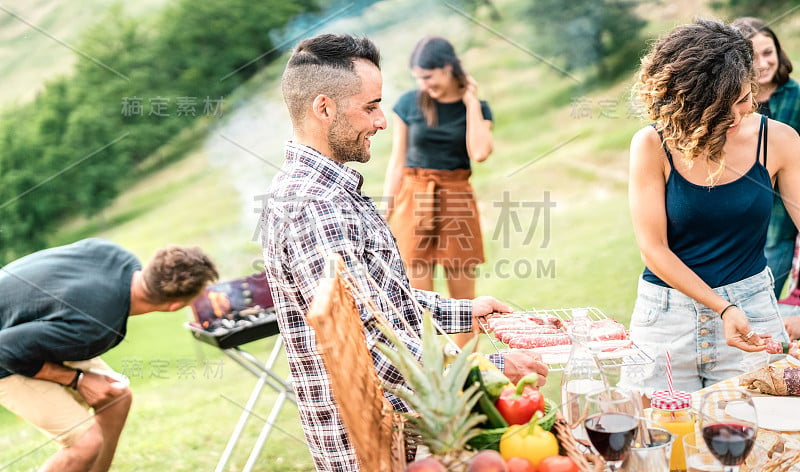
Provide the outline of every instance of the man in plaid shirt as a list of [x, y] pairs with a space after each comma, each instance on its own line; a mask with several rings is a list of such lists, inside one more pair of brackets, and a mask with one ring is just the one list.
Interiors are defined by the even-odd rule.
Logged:
[[[369, 293], [373, 302], [412, 351], [420, 355], [421, 347], [418, 336], [421, 326], [421, 313], [417, 303], [431, 312], [438, 323], [449, 333], [468, 332], [473, 328], [473, 317], [495, 312], [509, 312], [509, 307], [488, 296], [472, 300], [442, 299], [438, 294], [411, 288], [394, 239], [385, 221], [378, 213], [371, 199], [361, 193], [362, 175], [343, 164], [347, 162], [367, 162], [370, 157], [370, 137], [387, 126], [380, 106], [382, 81], [379, 65], [379, 52], [371, 40], [344, 35], [325, 34], [301, 41], [289, 61], [282, 79], [282, 89], [294, 127], [294, 139], [286, 145], [286, 158], [282, 170], [271, 185], [261, 222], [265, 264], [282, 334], [284, 338], [302, 426], [318, 471], [359, 471], [357, 460], [339, 416], [323, 361], [316, 349], [315, 333], [304, 319], [325, 265], [325, 254], [336, 252], [342, 256], [356, 284]], [[547, 368], [530, 352], [516, 351], [493, 359], [513, 381], [532, 370], [547, 375]], [[386, 385], [398, 385], [403, 382], [402, 376], [376, 348], [370, 350], [378, 376]], [[363, 303], [358, 303], [368, 343], [371, 348], [380, 335]], [[408, 411], [408, 406], [388, 393], [387, 398], [397, 410]]]

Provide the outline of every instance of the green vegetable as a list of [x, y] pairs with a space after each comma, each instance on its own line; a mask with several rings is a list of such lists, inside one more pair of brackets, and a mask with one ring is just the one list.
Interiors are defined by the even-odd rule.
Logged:
[[478, 450], [491, 449], [499, 452], [499, 444], [503, 434], [506, 432], [507, 428], [498, 428], [496, 429], [492, 429], [484, 430], [468, 441], [468, 445], [474, 450]]
[[509, 425], [503, 418], [498, 411], [491, 400], [484, 384], [480, 368], [475, 365], [470, 369], [464, 388], [468, 388], [476, 383], [480, 383], [480, 389], [482, 393], [472, 410], [487, 417], [486, 424], [486, 429], [504, 428]]
[[495, 402], [500, 397], [501, 393], [505, 387], [512, 385], [510, 381], [503, 373], [496, 369], [490, 370], [482, 370], [481, 372], [483, 384], [486, 392], [492, 402]]

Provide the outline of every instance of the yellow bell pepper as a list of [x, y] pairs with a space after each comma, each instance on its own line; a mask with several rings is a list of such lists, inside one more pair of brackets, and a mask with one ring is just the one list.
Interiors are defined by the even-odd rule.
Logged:
[[531, 462], [536, 468], [545, 457], [553, 456], [558, 454], [558, 443], [556, 437], [551, 433], [543, 429], [534, 422], [522, 425], [511, 425], [501, 438], [499, 448], [502, 457], [507, 460], [512, 457], [519, 457], [524, 458]]

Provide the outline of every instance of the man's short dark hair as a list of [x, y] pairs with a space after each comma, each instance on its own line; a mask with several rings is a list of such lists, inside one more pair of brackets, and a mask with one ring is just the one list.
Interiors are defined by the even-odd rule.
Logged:
[[358, 37], [350, 35], [322, 34], [299, 42], [288, 62], [282, 78], [282, 92], [292, 120], [295, 126], [301, 123], [309, 106], [318, 95], [326, 95], [335, 100], [343, 99], [358, 93], [361, 85], [354, 68], [354, 60], [365, 60], [380, 68], [380, 53], [374, 43], [366, 37]]

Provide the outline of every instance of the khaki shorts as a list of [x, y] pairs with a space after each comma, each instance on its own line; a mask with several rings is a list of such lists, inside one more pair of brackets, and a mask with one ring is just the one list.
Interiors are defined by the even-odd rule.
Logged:
[[[75, 443], [94, 423], [91, 408], [75, 390], [50, 381], [40, 380], [20, 375], [13, 375], [0, 379], [0, 405], [29, 422], [65, 448]], [[65, 362], [67, 366], [84, 370], [97, 369], [112, 370], [100, 357], [85, 361]]]

